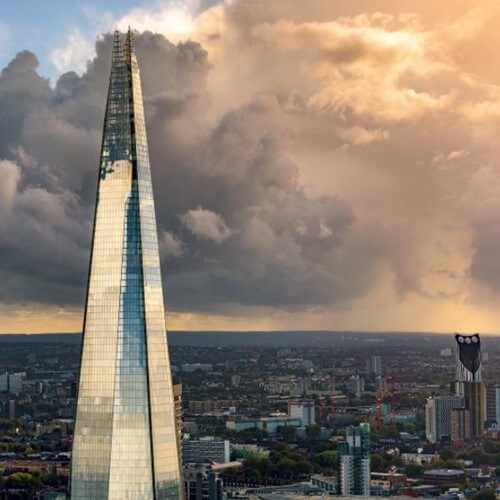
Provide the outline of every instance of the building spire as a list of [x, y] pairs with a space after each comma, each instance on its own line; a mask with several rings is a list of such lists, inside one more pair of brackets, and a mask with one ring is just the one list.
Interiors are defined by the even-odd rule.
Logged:
[[112, 63], [116, 63], [117, 62], [122, 61], [123, 57], [123, 45], [122, 47], [120, 32], [117, 30], [114, 31], [113, 41], [112, 62]]
[[126, 40], [126, 45], [130, 54], [134, 51], [134, 41], [135, 43], [134, 33], [130, 26], [128, 28]]

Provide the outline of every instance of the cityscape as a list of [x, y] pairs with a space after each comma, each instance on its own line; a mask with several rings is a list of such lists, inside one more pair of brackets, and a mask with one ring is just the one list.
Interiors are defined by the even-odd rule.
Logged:
[[[457, 54], [464, 43], [473, 45], [500, 17], [500, 3], [486, 0], [478, 7], [466, 1], [445, 14], [426, 0], [412, 13], [378, 2], [353, 13], [349, 4], [314, 0], [308, 8], [294, 0], [223, 0], [107, 3], [108, 12], [92, 1], [67, 8], [73, 28], [64, 47], [34, 31], [33, 39], [43, 55], [42, 76], [36, 54], [22, 47], [0, 72], [0, 226], [0, 498], [52, 500], [316, 500], [326, 498], [438, 498], [444, 500], [500, 500], [500, 339], [498, 250], [500, 219], [494, 150], [487, 142], [497, 138], [500, 92], [493, 75]], [[19, 48], [15, 33], [49, 11], [30, 10], [22, 3], [5, 11], [13, 30], [6, 30], [5, 42]], [[404, 166], [418, 149], [407, 178], [389, 170], [385, 181], [367, 170], [396, 155]], [[345, 164], [331, 178], [325, 163]], [[412, 146], [398, 144], [403, 128]]]
[[[482, 340], [481, 381], [472, 381], [482, 394], [471, 400], [456, 391], [468, 381], [457, 381], [457, 373], [463, 372], [458, 343], [452, 335], [350, 333], [346, 332], [248, 333], [234, 341], [234, 333], [173, 333], [169, 336], [177, 426], [187, 498], [318, 498], [331, 495], [462, 498], [488, 494], [498, 488], [500, 452], [499, 441], [500, 357], [500, 339], [490, 338]], [[69, 483], [81, 341], [77, 335], [43, 335], [41, 339], [15, 335], [1, 341], [0, 365], [5, 372], [0, 379], [2, 410], [1, 458], [4, 472], [1, 493], [22, 498], [64, 498]], [[258, 345], [261, 334], [271, 337], [262, 345]], [[478, 414], [478, 429], [474, 428], [474, 413]]]

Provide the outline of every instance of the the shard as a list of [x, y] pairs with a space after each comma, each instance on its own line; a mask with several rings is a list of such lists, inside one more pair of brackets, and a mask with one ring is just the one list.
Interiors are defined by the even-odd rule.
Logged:
[[165, 327], [161, 276], [153, 195], [139, 69], [133, 43], [133, 37], [130, 31], [124, 41], [117, 31], [114, 37], [110, 81], [105, 115], [89, 277], [85, 313], [81, 364], [71, 470], [71, 499], [77, 499], [180, 499], [183, 495], [175, 421], [175, 410]]

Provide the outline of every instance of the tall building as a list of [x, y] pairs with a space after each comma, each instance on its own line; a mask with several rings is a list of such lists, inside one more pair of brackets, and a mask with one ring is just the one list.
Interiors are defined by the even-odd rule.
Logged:
[[90, 269], [85, 311], [82, 353], [71, 469], [71, 499], [79, 499], [182, 499], [183, 486], [179, 460], [174, 401], [164, 317], [162, 288], [154, 204], [139, 69], [130, 30], [124, 42], [117, 31], [114, 37], [110, 79], [103, 133]]
[[470, 411], [471, 435], [474, 438], [478, 438], [484, 433], [484, 423], [486, 419], [486, 390], [484, 382], [463, 382], [463, 388], [465, 407]]
[[313, 400], [289, 400], [288, 405], [288, 413], [290, 417], [298, 418], [301, 422], [301, 426], [308, 426], [316, 424], [315, 415], [315, 405]]
[[184, 467], [183, 472], [185, 488], [185, 494], [186, 500], [223, 500], [223, 483], [217, 472], [212, 469], [212, 466], [203, 464], [191, 464]]
[[374, 355], [370, 357], [370, 373], [377, 375], [381, 375], [382, 373], [382, 360], [381, 356], [377, 355]]
[[478, 334], [470, 335], [469, 336], [457, 334], [455, 337], [457, 345], [457, 374], [456, 378], [458, 382], [472, 381], [477, 382], [481, 382], [481, 349], [480, 338]]
[[346, 441], [339, 444], [339, 460], [340, 472], [339, 493], [344, 496], [349, 495], [353, 495], [370, 496], [370, 426], [366, 423], [362, 423], [357, 427], [351, 426], [346, 429]]
[[451, 419], [452, 409], [464, 408], [464, 401], [461, 396], [449, 395], [444, 396], [428, 397], [425, 410], [426, 426], [426, 437], [429, 442], [434, 443], [442, 440], [451, 438]]
[[465, 442], [471, 440], [471, 428], [470, 413], [468, 409], [464, 408], [456, 408], [451, 410], [451, 441], [454, 445], [459, 446], [463, 446]]
[[486, 413], [486, 420], [489, 425], [495, 425], [500, 426], [500, 386], [493, 384], [488, 384], [487, 388], [486, 403], [487, 408]]
[[13, 394], [18, 395], [22, 392], [23, 386], [23, 382], [26, 377], [26, 372], [12, 373], [10, 374], [6, 372], [6, 373], [0, 375], [0, 392], [9, 392]]
[[486, 417], [486, 391], [484, 383], [482, 382], [481, 365], [481, 344], [479, 334], [470, 335], [469, 336], [456, 334], [455, 337], [457, 345], [457, 382], [455, 385], [456, 394], [463, 397], [465, 402], [465, 407], [470, 411], [471, 433], [471, 437], [478, 438], [483, 434]]

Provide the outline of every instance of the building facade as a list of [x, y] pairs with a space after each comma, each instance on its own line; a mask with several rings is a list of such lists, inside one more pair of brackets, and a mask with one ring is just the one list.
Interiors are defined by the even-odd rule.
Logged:
[[471, 430], [470, 411], [465, 408], [456, 408], [451, 410], [451, 442], [456, 446], [463, 446], [465, 442], [469, 441], [471, 438]]
[[500, 426], [500, 386], [494, 384], [490, 384], [487, 386], [486, 399], [486, 420], [490, 426]]
[[377, 355], [374, 355], [370, 357], [370, 373], [377, 375], [381, 375], [382, 373], [382, 360], [381, 356]]
[[213, 471], [211, 466], [198, 464], [196, 465], [189, 465], [184, 467], [183, 471], [185, 490], [185, 494], [186, 500], [223, 500], [223, 483], [217, 472]]
[[301, 425], [305, 427], [316, 424], [315, 413], [315, 404], [313, 400], [290, 400], [288, 403], [288, 413], [290, 417], [300, 419]]
[[428, 397], [425, 409], [426, 429], [426, 437], [429, 442], [434, 443], [446, 439], [451, 439], [451, 414], [453, 409], [464, 407], [464, 400], [462, 397], [453, 395]]
[[339, 443], [339, 493], [344, 496], [353, 495], [370, 496], [370, 427], [368, 423], [363, 423], [356, 427], [352, 426], [346, 429], [346, 441], [343, 443]]
[[465, 407], [469, 410], [471, 427], [471, 437], [476, 438], [480, 438], [484, 431], [484, 423], [486, 419], [486, 388], [484, 382], [468, 381], [463, 382], [463, 391], [465, 403]]
[[71, 470], [71, 499], [140, 499], [144, 500], [181, 499], [183, 491], [178, 449], [174, 400], [164, 318], [163, 297], [154, 204], [139, 69], [130, 30], [124, 42], [117, 31], [114, 36], [110, 79], [104, 125], [90, 267], [83, 332], [83, 341]]
[[218, 439], [211, 437], [204, 437], [206, 438], [194, 439], [187, 439], [182, 442], [182, 458], [184, 464], [193, 463], [208, 463], [213, 462], [222, 463], [226, 463], [230, 461], [230, 443], [228, 440]]

